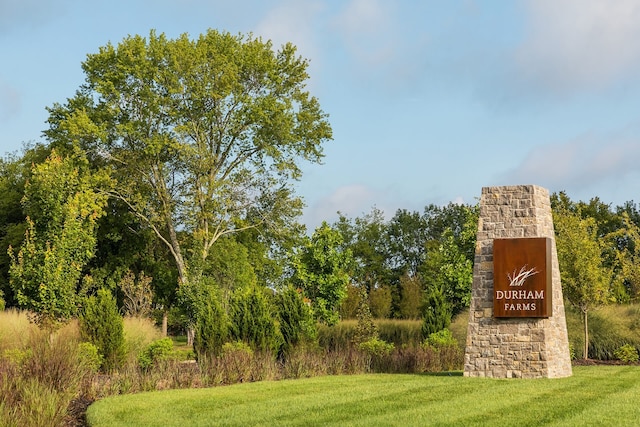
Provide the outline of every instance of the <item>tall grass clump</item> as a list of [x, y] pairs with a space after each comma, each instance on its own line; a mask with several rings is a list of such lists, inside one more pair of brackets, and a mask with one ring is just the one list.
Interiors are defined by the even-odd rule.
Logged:
[[397, 347], [406, 346], [419, 346], [423, 339], [422, 332], [422, 320], [398, 319], [377, 319], [375, 322], [377, 326], [380, 339], [392, 343]]
[[82, 395], [95, 372], [95, 367], [85, 358], [75, 335], [58, 331], [54, 335], [35, 329], [28, 333], [23, 346], [5, 350], [0, 360], [0, 418], [6, 426], [53, 426], [64, 425], [69, 416], [70, 405], [72, 401]]
[[0, 312], [0, 352], [10, 349], [20, 348], [25, 345], [29, 337], [31, 331], [37, 330], [36, 326], [30, 322], [28, 317], [27, 312], [14, 309], [8, 309]]
[[[625, 305], [611, 304], [590, 312], [589, 319], [589, 351], [588, 358], [599, 360], [616, 360], [615, 351], [621, 347], [627, 345], [640, 349], [640, 307], [636, 305]], [[581, 315], [571, 306], [565, 308], [570, 346], [576, 350], [576, 359], [583, 359], [582, 349], [584, 346], [583, 327]]]
[[152, 319], [144, 317], [137, 317], [125, 316], [123, 320], [124, 339], [126, 352], [126, 364], [134, 363], [138, 360], [138, 356], [153, 342], [161, 339], [161, 332]]

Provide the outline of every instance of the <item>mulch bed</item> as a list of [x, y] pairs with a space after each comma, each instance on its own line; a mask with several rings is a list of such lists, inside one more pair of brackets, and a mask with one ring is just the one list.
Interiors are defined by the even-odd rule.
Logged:
[[64, 427], [88, 427], [86, 417], [86, 413], [88, 406], [94, 401], [85, 397], [80, 397], [73, 400], [70, 405], [68, 409], [68, 413], [67, 420]]

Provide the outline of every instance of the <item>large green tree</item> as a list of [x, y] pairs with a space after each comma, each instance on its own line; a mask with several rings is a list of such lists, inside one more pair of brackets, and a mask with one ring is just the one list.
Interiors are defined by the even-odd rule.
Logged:
[[306, 90], [308, 62], [296, 55], [296, 48], [289, 43], [276, 50], [271, 44], [253, 36], [236, 35], [210, 30], [193, 40], [186, 34], [173, 40], [152, 31], [148, 37], [130, 36], [117, 45], [108, 44], [87, 57], [82, 66], [87, 80], [74, 97], [64, 105], [55, 105], [50, 110], [48, 137], [54, 145], [77, 139], [97, 162], [111, 169], [118, 185], [111, 194], [125, 203], [134, 214], [150, 228], [169, 250], [176, 266], [180, 283], [196, 281], [213, 245], [224, 235], [259, 226], [286, 227], [301, 213], [302, 201], [293, 194], [292, 182], [301, 177], [300, 160], [319, 162], [322, 156], [322, 144], [331, 138], [331, 128], [317, 100]]
[[52, 152], [45, 162], [34, 166], [30, 179], [25, 186], [24, 209], [27, 215], [27, 228], [24, 241], [17, 252], [10, 248], [11, 261], [10, 270], [10, 283], [19, 306], [34, 313], [36, 322], [42, 327], [51, 328], [75, 315], [79, 304], [78, 286], [84, 267], [94, 254], [96, 242], [95, 229], [98, 218], [103, 215], [107, 197], [96, 189], [109, 187], [109, 179], [106, 175], [89, 173], [87, 162], [81, 151], [77, 150], [74, 155], [63, 158]]

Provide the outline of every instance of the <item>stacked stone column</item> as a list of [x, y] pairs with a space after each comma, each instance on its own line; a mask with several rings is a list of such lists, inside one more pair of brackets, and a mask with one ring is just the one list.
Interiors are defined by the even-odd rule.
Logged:
[[[572, 374], [562, 292], [549, 194], [547, 190], [539, 186], [528, 185], [522, 186], [487, 187], [482, 189], [473, 279], [472, 296], [465, 354], [464, 375], [471, 377], [517, 378], [555, 378], [566, 377]], [[493, 318], [493, 238], [521, 238], [525, 237], [547, 237], [552, 239], [552, 315], [547, 318]]]

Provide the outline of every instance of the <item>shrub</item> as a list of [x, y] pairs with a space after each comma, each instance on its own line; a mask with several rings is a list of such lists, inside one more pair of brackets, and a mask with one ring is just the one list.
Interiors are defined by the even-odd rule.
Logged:
[[392, 343], [388, 343], [375, 337], [358, 344], [358, 350], [364, 354], [365, 367], [366, 371], [383, 372], [389, 372], [393, 364], [390, 356], [395, 347]]
[[395, 347], [393, 343], [388, 343], [378, 338], [373, 338], [358, 345], [358, 349], [362, 351], [368, 355], [374, 357], [378, 357], [387, 356], [393, 351]]
[[80, 365], [86, 367], [88, 371], [94, 373], [98, 372], [103, 362], [103, 357], [99, 352], [97, 347], [93, 344], [89, 342], [85, 342], [78, 344], [78, 356]]
[[308, 342], [314, 341], [317, 336], [316, 324], [311, 309], [305, 301], [301, 291], [288, 286], [276, 295], [275, 302], [278, 315], [280, 331], [283, 339], [283, 350], [289, 351], [298, 344]]
[[250, 346], [243, 342], [239, 341], [235, 341], [233, 342], [229, 342], [225, 343], [222, 347], [222, 356], [228, 356], [241, 355], [249, 357], [253, 357], [253, 351]]
[[425, 341], [425, 345], [433, 347], [437, 349], [445, 347], [456, 346], [458, 345], [457, 340], [453, 336], [449, 329], [443, 329], [439, 331], [430, 334]]
[[431, 287], [426, 292], [423, 308], [423, 336], [426, 337], [435, 332], [448, 328], [451, 322], [451, 309], [442, 290], [438, 287]]
[[638, 352], [636, 348], [629, 344], [625, 344], [614, 351], [614, 356], [616, 359], [626, 363], [631, 363], [638, 362], [639, 358]]
[[199, 291], [200, 297], [199, 301], [195, 302], [196, 315], [194, 332], [194, 351], [198, 359], [211, 357], [219, 354], [228, 336], [228, 319], [219, 299], [218, 289], [214, 285], [207, 283], [201, 283]]
[[139, 366], [144, 370], [148, 369], [160, 361], [165, 360], [172, 356], [173, 352], [173, 343], [172, 339], [167, 337], [152, 342], [139, 354], [138, 359]]
[[440, 367], [445, 370], [451, 370], [457, 368], [461, 365], [463, 354], [459, 346], [457, 341], [449, 329], [443, 329], [443, 330], [430, 334], [424, 342], [422, 347], [427, 351], [432, 351], [437, 359]]
[[125, 342], [124, 335], [123, 320], [118, 311], [115, 299], [107, 289], [100, 289], [95, 296], [89, 297], [86, 301], [83, 313], [79, 320], [80, 331], [83, 339], [95, 345], [103, 358], [103, 362], [101, 367], [103, 371], [112, 371], [120, 367], [124, 361], [125, 353]]
[[230, 336], [233, 340], [242, 341], [250, 345], [253, 349], [265, 352], [277, 353], [283, 341], [282, 335], [276, 322], [275, 314], [265, 294], [266, 289], [258, 286], [252, 286], [247, 289], [239, 289], [234, 292], [230, 304], [230, 317], [231, 323], [230, 332]]

